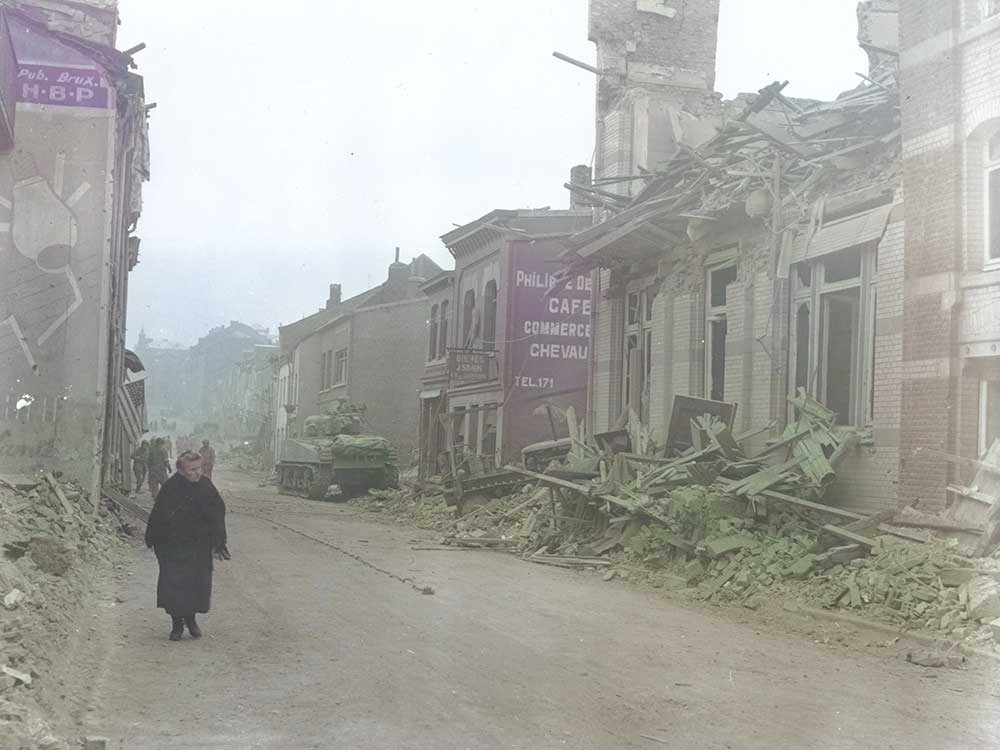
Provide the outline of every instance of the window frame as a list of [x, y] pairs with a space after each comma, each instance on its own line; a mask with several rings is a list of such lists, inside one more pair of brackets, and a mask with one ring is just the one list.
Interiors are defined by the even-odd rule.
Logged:
[[449, 301], [446, 299], [441, 302], [440, 309], [440, 324], [438, 328], [438, 338], [437, 360], [444, 360], [447, 356], [449, 320]]
[[[856, 340], [851, 342], [853, 360], [850, 371], [849, 415], [839, 415], [837, 425], [861, 427], [871, 426], [874, 421], [874, 356], [877, 331], [877, 243], [868, 243], [838, 250], [816, 258], [801, 260], [796, 266], [804, 264], [809, 268], [810, 281], [807, 286], [798, 277], [798, 267], [792, 275], [794, 287], [790, 299], [790, 331], [787, 387], [790, 396], [795, 396], [797, 384], [795, 376], [799, 350], [796, 322], [798, 313], [804, 304], [809, 312], [810, 334], [808, 338], [806, 392], [826, 405], [826, 389], [829, 383], [827, 360], [829, 314], [827, 310], [830, 295], [858, 288]], [[831, 282], [825, 281], [825, 261], [837, 253], [855, 250], [860, 246], [861, 264], [859, 276], [853, 279]], [[789, 405], [789, 417], [793, 414]]]
[[432, 305], [429, 318], [428, 344], [427, 361], [432, 362], [438, 359], [439, 341], [439, 337], [438, 333], [439, 327], [439, 305], [436, 303]]
[[[708, 258], [705, 265], [704, 284], [705, 310], [704, 325], [704, 363], [703, 391], [705, 399], [712, 399], [715, 384], [712, 371], [714, 343], [713, 324], [721, 322], [728, 323], [728, 297], [722, 305], [712, 305], [712, 281], [713, 274], [735, 268], [735, 276], [731, 284], [737, 283], [739, 278], [738, 245], [714, 251]], [[724, 360], [722, 392], [719, 401], [725, 401], [725, 362]]]
[[[334, 351], [332, 357], [333, 365], [331, 373], [331, 388], [346, 385], [349, 377], [349, 354], [347, 347]], [[343, 370], [338, 377], [338, 369]]]
[[496, 342], [497, 311], [498, 295], [498, 282], [494, 279], [489, 279], [484, 287], [483, 300], [483, 308], [481, 329], [482, 345], [484, 349], [496, 350]]
[[[991, 179], [995, 173], [1000, 173], [1000, 153], [995, 157], [991, 156], [991, 147], [994, 141], [998, 141], [998, 150], [1000, 150], [1000, 130], [996, 130], [989, 137], [985, 138], [982, 147], [983, 169], [983, 201], [982, 206], [984, 243], [983, 252], [984, 269], [992, 270], [1000, 268], [1000, 242], [998, 242], [997, 255], [993, 255], [992, 251], [993, 235], [992, 226], [994, 218], [993, 214], [991, 188]], [[1000, 184], [997, 185], [998, 193], [1000, 193]], [[994, 16], [1000, 18], [1000, 11]], [[997, 195], [998, 203], [1000, 203], [1000, 195]]]
[[[639, 362], [642, 372], [638, 402], [636, 410], [640, 417], [648, 420], [649, 402], [648, 394], [651, 377], [652, 352], [647, 350], [647, 345], [651, 351], [653, 320], [652, 309], [655, 296], [655, 285], [640, 286], [638, 281], [626, 288], [622, 344], [622, 361], [621, 370], [622, 378], [620, 394], [622, 409], [629, 408], [631, 397], [631, 350], [639, 349]], [[629, 346], [629, 340], [634, 340], [634, 346]]]

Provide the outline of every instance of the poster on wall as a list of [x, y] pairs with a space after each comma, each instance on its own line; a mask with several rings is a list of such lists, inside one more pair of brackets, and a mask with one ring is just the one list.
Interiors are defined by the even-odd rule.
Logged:
[[591, 343], [592, 291], [591, 275], [583, 274], [556, 283], [555, 273], [561, 267], [554, 261], [563, 248], [557, 241], [513, 242], [510, 247], [508, 355], [505, 418], [511, 430], [505, 431], [508, 459], [527, 444], [553, 438], [548, 417], [534, 413], [537, 407], [549, 403], [564, 408], [573, 405], [582, 419], [585, 407]]

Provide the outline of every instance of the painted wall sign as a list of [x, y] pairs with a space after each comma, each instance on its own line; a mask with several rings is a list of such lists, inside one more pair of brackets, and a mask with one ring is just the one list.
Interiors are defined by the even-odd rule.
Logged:
[[549, 257], [535, 251], [537, 246], [525, 243], [517, 243], [512, 246], [511, 289], [511, 306], [513, 327], [510, 349], [512, 392], [542, 392], [561, 393], [586, 387], [590, 346], [592, 303], [591, 277], [587, 275], [576, 276], [548, 293], [555, 284], [553, 273], [556, 269]]
[[[585, 416], [587, 382], [590, 363], [592, 300], [591, 278], [589, 274], [577, 276], [557, 284], [553, 274], [561, 267], [554, 261], [564, 248], [558, 240], [538, 240], [533, 242], [517, 241], [509, 244], [509, 260], [507, 276], [507, 334], [503, 444], [502, 450], [505, 460], [517, 459], [523, 446], [552, 438], [552, 429], [547, 415], [539, 407], [550, 404], [563, 409], [572, 405], [581, 419]], [[566, 433], [565, 423], [556, 427], [564, 437]]]
[[92, 69], [79, 69], [48, 65], [21, 63], [19, 67], [17, 79], [18, 100], [24, 102], [105, 109], [109, 107], [110, 93], [108, 82], [99, 72]]

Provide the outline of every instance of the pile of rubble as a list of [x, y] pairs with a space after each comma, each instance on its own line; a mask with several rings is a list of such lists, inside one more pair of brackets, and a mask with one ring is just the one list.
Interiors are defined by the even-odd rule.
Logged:
[[60, 700], [58, 678], [50, 670], [59, 651], [59, 646], [76, 626], [75, 619], [82, 603], [95, 586], [95, 577], [109, 564], [120, 543], [121, 522], [105, 507], [95, 513], [86, 492], [73, 483], [61, 482], [49, 474], [39, 477], [0, 477], [0, 660], [0, 750], [27, 748], [67, 749], [70, 745], [55, 733], [44, 717], [49, 714], [49, 699]]
[[406, 490], [377, 492], [366, 502], [404, 522], [441, 532], [443, 544], [514, 552], [532, 562], [563, 567], [602, 569], [607, 577], [632, 577], [636, 570], [652, 571], [700, 599], [755, 607], [778, 594], [812, 606], [853, 611], [906, 628], [924, 629], [976, 644], [991, 643], [1000, 633], [1000, 560], [972, 556], [956, 540], [936, 539], [928, 530], [913, 531], [907, 510], [868, 516], [822, 503], [824, 490], [834, 479], [838, 459], [866, 436], [853, 429], [836, 427], [833, 413], [801, 392], [792, 402], [795, 417], [779, 437], [757, 452], [749, 450], [748, 435], [733, 436], [727, 424], [709, 415], [691, 420], [690, 448], [671, 458], [652, 454], [664, 452], [645, 441], [638, 424], [630, 427], [629, 449], [616, 451], [577, 441], [564, 462], [551, 464], [543, 474], [510, 465], [503, 470], [522, 478], [519, 487], [457, 515], [447, 507], [445, 484], [425, 481]]

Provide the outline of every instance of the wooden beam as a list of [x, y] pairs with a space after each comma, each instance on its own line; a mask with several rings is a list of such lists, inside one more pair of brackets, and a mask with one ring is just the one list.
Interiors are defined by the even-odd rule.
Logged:
[[782, 493], [770, 490], [765, 490], [759, 495], [772, 499], [788, 503], [812, 510], [824, 512], [833, 515], [854, 520], [861, 520], [867, 518], [864, 515], [847, 510], [798, 498]]

